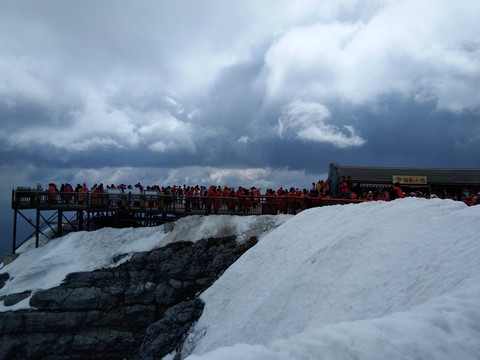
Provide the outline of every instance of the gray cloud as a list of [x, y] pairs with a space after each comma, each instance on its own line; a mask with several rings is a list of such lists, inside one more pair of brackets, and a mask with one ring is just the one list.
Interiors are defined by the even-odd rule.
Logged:
[[0, 7], [0, 85], [0, 213], [8, 217], [0, 223], [0, 231], [11, 238], [10, 190], [17, 186], [33, 186], [38, 182], [103, 183], [188, 184], [272, 187], [304, 186], [325, 177], [330, 161], [348, 165], [442, 167], [477, 167], [480, 162], [480, 4], [473, 1], [416, 0], [262, 1], [187, 1], [119, 0], [66, 2], [61, 0], [27, 1], [1, 1]]
[[[393, 94], [406, 98], [413, 98], [420, 102], [427, 100], [435, 100], [438, 108], [458, 111], [467, 108], [478, 108], [478, 99], [472, 92], [477, 88], [479, 73], [477, 38], [472, 44], [471, 38], [479, 29], [477, 17], [471, 13], [480, 9], [475, 5], [464, 3], [459, 12], [459, 4], [443, 3], [439, 8], [437, 2], [425, 2], [403, 1], [385, 4], [383, 10], [366, 22], [327, 22], [319, 21], [312, 24], [292, 27], [279, 36], [266, 55], [266, 82], [268, 86], [267, 94], [271, 98], [289, 99], [293, 98], [316, 99], [323, 103], [334, 102], [340, 99], [356, 104], [373, 103], [383, 96]], [[465, 22], [459, 20], [462, 12], [465, 17]]]
[[345, 148], [364, 145], [366, 141], [359, 136], [354, 128], [350, 125], [344, 125], [345, 132], [335, 126], [331, 125], [327, 121], [330, 116], [330, 113], [327, 107], [318, 103], [299, 101], [295, 101], [282, 108], [281, 115], [278, 122], [278, 133], [282, 138], [286, 136], [292, 136], [304, 141], [325, 142], [340, 148]]
[[52, 172], [70, 169], [134, 168], [138, 174], [144, 168], [191, 169], [197, 166], [228, 170], [269, 168], [286, 176], [284, 169], [316, 174], [324, 172], [330, 160], [352, 164], [427, 166], [478, 166], [477, 151], [479, 114], [480, 35], [479, 6], [471, 1], [354, 1], [323, 2], [313, 1], [239, 2], [211, 0], [203, 3], [140, 1], [132, 5], [127, 1], [67, 4], [61, 1], [47, 1], [33, 5], [25, 0], [0, 4], [0, 32], [10, 35], [0, 38], [0, 154], [5, 165], [19, 162], [45, 164]]

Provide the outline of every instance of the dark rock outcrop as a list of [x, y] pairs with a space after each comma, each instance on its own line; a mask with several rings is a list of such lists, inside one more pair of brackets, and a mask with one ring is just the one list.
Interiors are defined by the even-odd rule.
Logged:
[[[30, 301], [32, 309], [0, 313], [0, 359], [7, 359], [158, 359], [181, 347], [186, 334], [203, 310], [203, 303], [197, 296], [212, 284], [235, 260], [256, 243], [256, 237], [243, 244], [238, 244], [233, 236], [219, 239], [208, 239], [195, 242], [177, 242], [149, 252], [135, 253], [130, 260], [115, 268], [106, 268], [94, 271], [69, 274], [60, 286], [34, 293]], [[12, 302], [30, 294], [23, 293], [14, 295]]]
[[0, 275], [0, 288], [2, 288], [5, 284], [6, 282], [9, 278], [9, 274], [7, 273], [3, 273], [1, 274]]
[[6, 306], [10, 306], [14, 305], [23, 300], [27, 298], [31, 295], [31, 291], [23, 291], [25, 292], [11, 294], [2, 296], [0, 297], [0, 301], [4, 300], [4, 305]]
[[142, 360], [151, 360], [158, 359], [158, 354], [168, 354], [174, 349], [171, 344], [182, 344], [185, 335], [188, 331], [193, 323], [199, 318], [202, 313], [204, 303], [197, 298], [192, 300], [181, 303], [167, 310], [162, 319], [147, 328], [145, 336], [139, 352], [139, 358]]

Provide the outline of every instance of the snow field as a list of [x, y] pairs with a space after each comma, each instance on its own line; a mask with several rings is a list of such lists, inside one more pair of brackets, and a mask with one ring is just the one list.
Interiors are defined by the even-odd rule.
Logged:
[[312, 209], [301, 213], [272, 232], [228, 269], [220, 279], [202, 295], [206, 307], [191, 336], [197, 342], [189, 359], [219, 359], [227, 354], [229, 359], [317, 359], [454, 358], [477, 359], [480, 352], [480, 306], [480, 208], [468, 208], [462, 203], [437, 199], [402, 199], [390, 203], [377, 202]]
[[[42, 246], [35, 250], [33, 240], [21, 246], [19, 258], [1, 269], [12, 277], [0, 291], [0, 295], [57, 286], [69, 272], [94, 270], [127, 261], [134, 252], [147, 251], [177, 241], [236, 235], [239, 241], [247, 241], [251, 235], [260, 234], [259, 243], [237, 260], [214, 284], [201, 295], [206, 304], [202, 315], [187, 339], [182, 355], [189, 360], [262, 359], [479, 359], [480, 349], [480, 229], [480, 206], [468, 207], [462, 203], [448, 200], [407, 198], [388, 202], [376, 202], [311, 209], [295, 215], [245, 217], [231, 216], [193, 216], [179, 220], [172, 231], [165, 233], [163, 226], [138, 229], [104, 229], [93, 232], [72, 233], [51, 241], [41, 240]], [[28, 298], [14, 306], [6, 307], [0, 302], [0, 312], [29, 307]], [[169, 354], [164, 360], [173, 359], [174, 354]]]

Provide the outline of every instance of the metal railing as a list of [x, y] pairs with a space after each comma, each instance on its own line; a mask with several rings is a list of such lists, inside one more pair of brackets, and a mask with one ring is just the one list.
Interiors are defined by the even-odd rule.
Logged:
[[59, 192], [27, 190], [12, 190], [12, 209], [29, 209], [75, 211], [108, 211], [123, 210], [147, 212], [163, 212], [177, 214], [194, 214], [198, 213], [211, 214], [229, 214], [248, 215], [277, 214], [281, 213], [294, 214], [309, 208], [328, 205], [343, 204], [363, 202], [365, 200], [339, 199], [304, 196], [243, 195], [236, 197], [210, 196], [191, 196], [168, 194], [157, 191], [150, 191], [109, 189], [103, 193], [92, 192]]
[[[62, 235], [64, 219], [75, 232], [86, 228], [88, 232], [91, 228], [90, 224], [96, 220], [107, 221], [109, 217], [113, 217], [116, 225], [126, 222], [133, 226], [145, 226], [158, 225], [166, 221], [170, 221], [182, 216], [193, 215], [227, 214], [234, 215], [262, 215], [295, 214], [306, 209], [319, 206], [362, 202], [362, 200], [336, 199], [305, 196], [242, 195], [234, 197], [216, 196], [191, 196], [168, 194], [158, 191], [142, 191], [138, 189], [128, 190], [109, 189], [104, 192], [79, 192], [37, 191], [26, 188], [18, 188], [12, 191], [12, 207], [14, 214], [12, 253], [17, 249], [16, 233], [17, 215], [25, 219], [35, 230], [35, 246], [39, 247], [39, 236], [47, 226], [58, 236]], [[21, 210], [36, 210], [36, 218], [35, 222], [24, 215]], [[64, 214], [69, 211], [75, 211], [76, 220], [66, 218]], [[42, 215], [42, 211], [54, 211], [55, 213], [47, 219]], [[50, 221], [56, 217], [53, 228]]]

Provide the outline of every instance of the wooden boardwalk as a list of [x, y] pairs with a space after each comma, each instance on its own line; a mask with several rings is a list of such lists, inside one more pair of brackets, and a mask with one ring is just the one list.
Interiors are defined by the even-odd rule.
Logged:
[[[42, 234], [48, 237], [45, 230], [50, 229], [54, 236], [62, 236], [65, 228], [69, 227], [70, 231], [90, 230], [105, 226], [116, 227], [135, 227], [154, 226], [186, 216], [193, 215], [275, 215], [281, 213], [295, 214], [307, 208], [329, 205], [361, 202], [361, 200], [337, 199], [327, 199], [293, 196], [271, 196], [207, 197], [203, 196], [191, 197], [169, 195], [156, 191], [142, 191], [138, 189], [126, 190], [109, 189], [103, 193], [82, 193], [38, 191], [26, 189], [12, 190], [12, 208], [14, 212], [14, 221], [12, 253], [17, 249], [16, 232], [18, 214], [34, 228], [34, 232], [27, 238], [35, 236], [37, 248], [39, 241], [39, 235]], [[35, 222], [23, 214], [26, 211], [35, 211]]]

